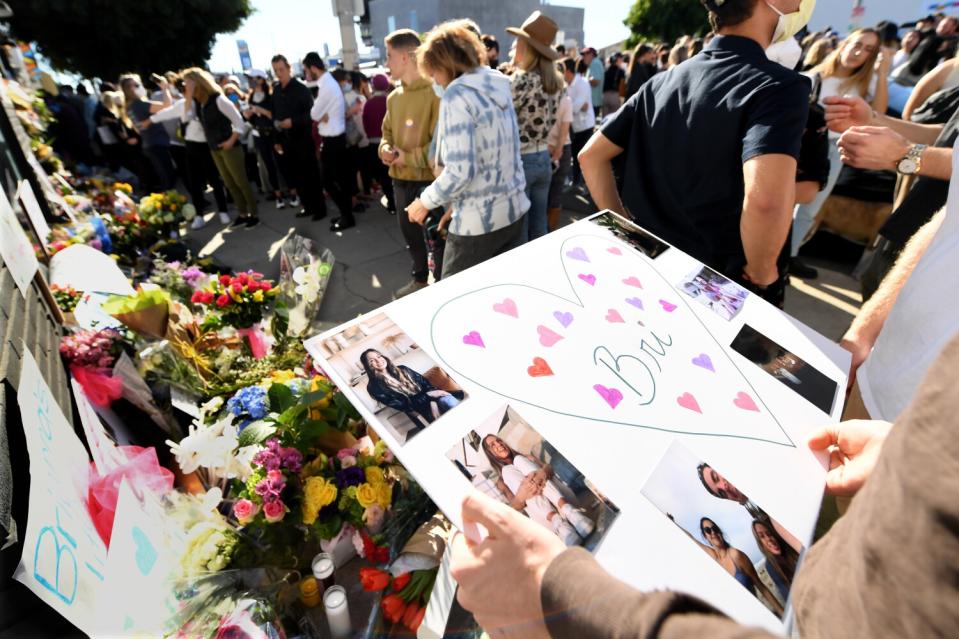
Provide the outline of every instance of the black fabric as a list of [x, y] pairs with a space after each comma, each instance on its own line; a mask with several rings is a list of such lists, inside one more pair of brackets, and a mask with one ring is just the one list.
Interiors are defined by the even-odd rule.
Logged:
[[351, 196], [356, 189], [356, 174], [348, 155], [345, 133], [334, 137], [324, 137], [321, 152], [321, 162], [325, 187], [339, 210], [341, 219], [345, 221], [353, 221], [352, 204]]
[[796, 182], [802, 182], [813, 181], [818, 183], [821, 191], [827, 185], [831, 164], [829, 157], [829, 143], [828, 132], [825, 120], [825, 110], [819, 103], [821, 84], [818, 74], [813, 80], [813, 86], [810, 96], [807, 120], [801, 143], [800, 155], [798, 161]]
[[187, 184], [191, 199], [198, 214], [202, 214], [205, 210], [205, 192], [208, 183], [212, 188], [218, 212], [227, 212], [227, 203], [222, 180], [213, 162], [210, 148], [205, 142], [186, 141], [185, 146], [189, 180]]
[[[139, 132], [144, 148], [155, 147], [164, 147], [169, 146], [170, 142], [168, 133], [162, 124], [152, 123], [146, 128]], [[134, 102], [128, 107], [130, 118], [132, 119], [135, 126], [144, 121], [149, 119], [151, 114], [151, 106], [149, 102], [141, 99]]]
[[783, 154], [799, 159], [802, 134], [807, 122], [810, 87], [808, 79], [767, 59], [758, 42], [737, 36], [719, 36], [701, 54], [649, 80], [602, 129], [604, 136], [626, 151], [623, 200], [628, 212], [641, 226], [727, 276], [741, 281], [745, 258], [740, 235], [740, 223], [744, 194], [743, 164], [754, 157], [770, 154]]
[[917, 109], [912, 113], [911, 121], [920, 124], [943, 124], [949, 121], [959, 106], [959, 87], [954, 87], [934, 93]]
[[283, 152], [279, 159], [282, 170], [290, 186], [296, 190], [306, 213], [318, 218], [326, 215], [327, 211], [323, 190], [323, 179], [320, 175], [315, 148], [309, 128], [300, 129], [298, 135], [287, 134], [280, 137], [280, 142]]
[[[272, 134], [274, 130], [273, 120], [269, 117], [254, 113], [249, 118], [250, 123], [259, 133]], [[250, 94], [249, 104], [251, 107], [256, 106], [271, 111], [273, 107], [273, 100], [271, 95], [265, 92], [262, 93], [258, 101], [255, 97], [255, 92]]]
[[956, 46], [956, 40], [954, 36], [944, 38], [938, 35], [933, 31], [929, 31], [910, 56], [908, 64], [908, 70], [911, 75], [920, 77], [932, 70], [938, 65], [940, 60], [954, 57]]
[[626, 83], [625, 96], [627, 100], [631, 97], [652, 77], [658, 72], [654, 65], [637, 62], [630, 73]]
[[625, 77], [625, 72], [615, 64], [608, 66], [604, 74], [603, 89], [604, 93], [610, 91], [618, 92], [620, 83]]
[[198, 108], [199, 119], [203, 127], [205, 136], [208, 144], [212, 149], [217, 149], [224, 142], [230, 138], [233, 132], [232, 125], [230, 121], [220, 110], [217, 104], [217, 97], [211, 96], [204, 105], [200, 105], [197, 102]]
[[[400, 180], [396, 179], [393, 183], [397, 218], [401, 232], [405, 241], [412, 260], [411, 276], [418, 282], [427, 282], [429, 273], [427, 249], [423, 227], [409, 220], [406, 208], [419, 197], [424, 189], [429, 186], [430, 182]], [[438, 280], [441, 273], [437, 272], [433, 276]]]
[[310, 113], [314, 100], [309, 88], [299, 80], [294, 78], [284, 87], [278, 82], [273, 85], [272, 94], [272, 115], [274, 121], [282, 121], [288, 118], [292, 120], [293, 128], [279, 131], [280, 138], [289, 137], [298, 138], [304, 135], [311, 136], [310, 130], [312, 123]]

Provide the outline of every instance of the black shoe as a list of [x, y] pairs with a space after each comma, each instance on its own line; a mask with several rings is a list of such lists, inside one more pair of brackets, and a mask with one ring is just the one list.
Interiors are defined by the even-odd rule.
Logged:
[[260, 224], [260, 220], [258, 216], [250, 216], [246, 218], [245, 225], [247, 229], [251, 229], [256, 227]]
[[245, 216], [239, 216], [229, 225], [232, 227], [236, 227], [246, 225], [249, 218]]
[[345, 230], [353, 227], [356, 225], [355, 221], [351, 218], [346, 218], [341, 217], [334, 219], [330, 226], [330, 230], [333, 232], [337, 232]]
[[295, 217], [298, 218], [304, 218], [310, 216], [310, 212], [309, 214], [305, 209], [301, 209], [300, 211], [296, 213]]
[[818, 276], [818, 270], [806, 264], [797, 257], [793, 257], [790, 261], [789, 270], [790, 274], [802, 279], [816, 279]]
[[396, 214], [396, 210], [391, 208], [387, 208], [387, 213], [390, 215], [395, 216]]
[[352, 210], [356, 213], [361, 212], [365, 212], [367, 208], [365, 204], [361, 203], [357, 203], [353, 208]]
[[326, 212], [322, 212], [322, 213], [312, 215], [311, 218], [314, 221], [318, 221], [322, 220], [326, 218], [327, 214]]

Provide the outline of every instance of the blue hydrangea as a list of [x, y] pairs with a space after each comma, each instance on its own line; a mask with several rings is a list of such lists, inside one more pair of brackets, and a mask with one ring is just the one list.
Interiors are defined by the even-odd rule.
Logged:
[[233, 415], [238, 416], [243, 414], [247, 414], [255, 420], [262, 419], [267, 415], [269, 411], [267, 394], [266, 390], [258, 386], [251, 386], [240, 389], [227, 403], [227, 408]]

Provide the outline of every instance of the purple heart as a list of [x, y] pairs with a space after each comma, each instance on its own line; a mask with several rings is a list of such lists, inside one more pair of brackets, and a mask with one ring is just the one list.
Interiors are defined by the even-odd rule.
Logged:
[[566, 252], [567, 257], [572, 259], [586, 262], [590, 261], [584, 249], [580, 247], [577, 247]]
[[634, 298], [629, 298], [625, 300], [628, 303], [641, 310], [645, 310], [641, 299], [637, 297], [632, 297]]
[[578, 274], [578, 278], [589, 284], [590, 286], [594, 286], [596, 281], [596, 276], [592, 274]]
[[566, 312], [556, 311], [552, 314], [562, 326], [566, 329], [572, 323], [574, 318], [572, 313]]
[[692, 364], [710, 371], [715, 372], [713, 364], [709, 356], [703, 353], [696, 357], [692, 359]]
[[474, 330], [469, 333], [462, 338], [464, 344], [477, 346], [485, 349], [485, 344], [479, 332]]

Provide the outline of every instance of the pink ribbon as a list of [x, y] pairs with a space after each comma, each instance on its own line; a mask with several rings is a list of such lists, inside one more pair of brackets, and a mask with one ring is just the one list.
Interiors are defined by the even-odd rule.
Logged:
[[263, 331], [257, 326], [252, 327], [239, 329], [237, 331], [238, 335], [247, 339], [252, 354], [255, 359], [263, 359], [267, 354], [268, 349]]

